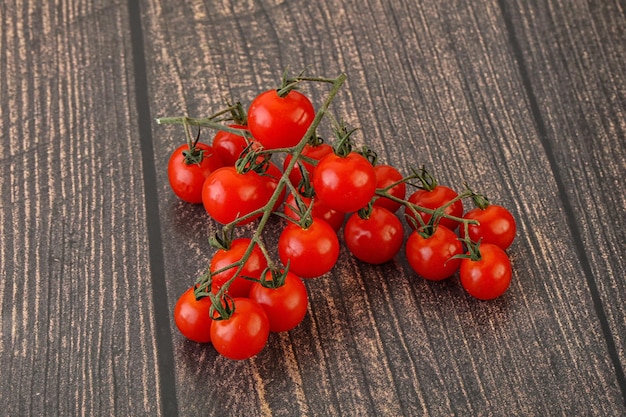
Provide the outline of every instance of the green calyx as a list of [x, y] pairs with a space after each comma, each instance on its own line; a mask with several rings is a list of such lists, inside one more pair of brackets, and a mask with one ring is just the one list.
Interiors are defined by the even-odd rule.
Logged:
[[212, 302], [209, 311], [209, 316], [215, 320], [228, 320], [232, 316], [235, 311], [235, 304], [233, 298], [225, 292], [220, 298], [217, 294], [210, 293], [209, 296]]
[[357, 213], [360, 219], [366, 220], [370, 218], [373, 209], [373, 205], [371, 201], [368, 205], [358, 210]]
[[358, 128], [349, 129], [343, 120], [333, 123], [333, 133], [335, 138], [335, 142], [334, 151], [336, 155], [343, 158], [349, 155], [353, 150], [354, 145], [351, 136]]
[[482, 210], [486, 209], [490, 204], [489, 200], [485, 195], [474, 192], [468, 185], [466, 182], [464, 184], [466, 188], [466, 192], [473, 202], [476, 207]]
[[[431, 238], [436, 231], [439, 223], [445, 212], [442, 208], [437, 208], [432, 214], [428, 223], [424, 224], [420, 227], [417, 227], [415, 220], [412, 217], [411, 219], [416, 227], [416, 231], [419, 235], [425, 239]], [[421, 215], [417, 218], [423, 222]]]
[[[296, 193], [294, 196], [296, 207], [290, 205], [290, 208], [300, 217], [297, 220], [286, 216], [282, 216], [289, 221], [298, 225], [303, 229], [308, 229], [312, 225], [313, 221], [312, 211], [315, 197], [311, 196], [310, 204], [307, 207], [306, 203], [302, 200], [301, 196]], [[282, 215], [278, 213], [276, 214]]]
[[372, 165], [372, 166], [376, 166], [378, 162], [378, 156], [376, 152], [368, 146], [364, 145], [357, 153], [358, 153], [368, 160]]
[[212, 282], [212, 275], [209, 270], [206, 273], [199, 277], [194, 285], [194, 295], [196, 300], [199, 300], [210, 295]]
[[219, 250], [230, 250], [231, 246], [235, 233], [234, 228], [228, 228], [224, 227], [219, 231], [215, 232], [215, 234], [208, 239], [210, 245], [215, 248]]
[[199, 165], [202, 163], [204, 155], [204, 150], [197, 148], [195, 146], [183, 151], [182, 154], [184, 158], [184, 164], [189, 165], [195, 164]]
[[259, 174], [264, 174], [267, 170], [269, 166], [269, 162], [270, 154], [257, 152], [252, 149], [253, 144], [249, 144], [246, 149], [243, 150], [240, 158], [236, 161], [235, 166], [238, 173], [243, 174], [253, 171]]
[[263, 287], [274, 289], [280, 288], [284, 285], [289, 268], [289, 260], [286, 265], [284, 270], [273, 268], [268, 268], [262, 273], [259, 281]]
[[307, 144], [312, 147], [316, 147], [321, 145], [325, 143], [324, 139], [321, 137], [315, 134], [308, 139]]
[[438, 183], [434, 176], [427, 171], [423, 165], [419, 171], [413, 168], [412, 169], [413, 174], [411, 177], [419, 180], [419, 184], [416, 187], [428, 191], [432, 191], [437, 187]]
[[182, 154], [184, 158], [183, 162], [187, 165], [195, 164], [200, 165], [203, 159], [204, 150], [196, 147], [197, 143], [199, 142], [201, 129], [199, 128], [195, 139], [192, 139], [191, 135], [189, 131], [189, 126], [186, 124], [184, 124], [188, 149], [183, 151]]
[[302, 80], [301, 78], [304, 74], [304, 70], [299, 73], [295, 78], [290, 78], [288, 68], [283, 72], [280, 86], [277, 90], [277, 95], [282, 98], [286, 97], [290, 92], [297, 89], [299, 85]]

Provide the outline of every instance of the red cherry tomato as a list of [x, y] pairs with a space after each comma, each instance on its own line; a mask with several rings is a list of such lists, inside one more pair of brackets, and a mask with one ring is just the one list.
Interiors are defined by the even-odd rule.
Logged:
[[[374, 166], [374, 168], [376, 175], [377, 189], [383, 189], [403, 179], [402, 175], [396, 168], [389, 165], [381, 164]], [[374, 200], [373, 205], [383, 207], [394, 213], [396, 212], [401, 205], [402, 204], [385, 197], [381, 197]], [[388, 193], [397, 198], [404, 199], [406, 195], [406, 183], [401, 182], [388, 190]]]
[[290, 260], [290, 271], [303, 278], [311, 278], [320, 276], [330, 271], [337, 261], [339, 253], [339, 242], [335, 231], [323, 220], [314, 217], [311, 225], [306, 229], [297, 224], [291, 223], [285, 227], [279, 237], [278, 250], [280, 260], [285, 266]]
[[194, 286], [184, 292], [177, 301], [174, 310], [174, 320], [177, 327], [183, 336], [190, 340], [200, 343], [209, 343], [211, 340], [210, 335], [210, 331], [213, 320], [210, 318], [209, 311], [211, 304], [210, 298], [206, 297], [196, 300], [194, 293]]
[[390, 260], [398, 253], [404, 241], [404, 230], [401, 222], [396, 215], [383, 207], [373, 206], [370, 215], [365, 219], [360, 217], [358, 213], [352, 214], [346, 223], [344, 230], [344, 239], [347, 247], [354, 256], [362, 261], [372, 264], [381, 264]]
[[[278, 186], [278, 184], [283, 173], [281, 171], [274, 163], [270, 162], [267, 171], [260, 175], [265, 179], [269, 194], [270, 198]], [[280, 206], [284, 202], [287, 188], [283, 187], [278, 199], [274, 205], [273, 210], [276, 211]]]
[[449, 229], [440, 224], [436, 229], [432, 236], [425, 238], [415, 231], [411, 233], [407, 241], [405, 250], [407, 259], [413, 270], [419, 275], [428, 280], [439, 281], [451, 277], [459, 268], [462, 259], [457, 258], [451, 259], [455, 256], [463, 253], [463, 247], [456, 234]]
[[260, 352], [266, 344], [269, 336], [269, 320], [264, 310], [257, 302], [247, 298], [234, 298], [233, 300], [235, 311], [228, 319], [219, 320], [215, 320], [211, 327], [211, 338], [213, 345], [218, 353], [230, 359], [237, 360], [241, 360], [251, 358]]
[[[408, 201], [419, 206], [434, 210], [443, 206], [458, 196], [457, 192], [446, 186], [438, 185], [432, 190], [419, 189], [408, 198]], [[445, 214], [457, 217], [462, 217], [463, 213], [463, 204], [462, 200], [458, 200], [445, 209]], [[439, 224], [444, 226], [453, 231], [457, 228], [458, 222], [453, 220], [441, 217]], [[410, 226], [414, 228], [413, 223], [410, 218], [415, 219], [418, 225], [420, 224], [413, 214], [409, 209], [405, 209], [405, 215]], [[429, 222], [432, 216], [423, 212], [418, 212], [426, 225]]]
[[[214, 137], [212, 144], [213, 148], [223, 162], [225, 166], [234, 166], [241, 153], [248, 145], [247, 140], [242, 136], [230, 132], [222, 131], [218, 131]], [[247, 130], [247, 126], [237, 125], [230, 125], [228, 126], [236, 129]]]
[[[267, 266], [267, 261], [261, 250], [256, 245], [252, 251], [250, 256], [245, 263], [241, 272], [228, 288], [228, 294], [232, 297], [247, 297], [253, 282], [242, 277], [246, 277], [258, 279]], [[232, 241], [229, 249], [220, 249], [216, 251], [211, 260], [209, 269], [212, 273], [241, 260], [252, 240], [248, 238], [239, 238]], [[234, 276], [237, 268], [232, 268], [212, 276], [212, 292], [217, 293], [222, 286]]]
[[202, 187], [205, 180], [211, 173], [224, 165], [222, 161], [211, 146], [197, 142], [195, 148], [203, 152], [201, 163], [186, 163], [186, 158], [182, 153], [189, 150], [188, 144], [184, 144], [178, 147], [172, 154], [168, 163], [168, 177], [170, 185], [174, 193], [182, 200], [189, 203], [196, 204], [202, 203]]
[[[270, 325], [270, 331], [275, 332], [289, 331], [294, 328], [302, 321], [306, 314], [308, 303], [308, 297], [306, 288], [301, 279], [291, 272], [287, 272], [284, 284], [277, 288], [271, 288], [265, 287], [260, 283], [254, 283], [249, 294], [249, 298], [259, 303], [266, 313], [268, 317]], [[272, 275], [268, 271], [268, 276]]]
[[364, 157], [357, 153], [352, 152], [344, 157], [334, 154], [330, 154], [321, 159], [314, 172], [312, 181], [317, 197], [329, 207], [335, 210], [347, 213], [356, 211], [366, 206], [375, 194], [376, 186], [376, 176], [373, 165]]
[[[264, 206], [270, 200], [271, 192], [266, 179], [254, 171], [239, 173], [236, 168], [231, 166], [218, 169], [207, 178], [202, 188], [202, 202], [208, 214], [217, 221], [223, 224], [229, 223]], [[243, 224], [250, 223], [262, 215], [258, 215], [237, 224]]]
[[[516, 223], [514, 218], [510, 212], [505, 208], [499, 205], [490, 204], [485, 209], [477, 208], [473, 209], [467, 212], [463, 217], [467, 219], [477, 220], [479, 225], [471, 224], [468, 225], [469, 237], [473, 242], [491, 243], [496, 245], [505, 250], [509, 247], [515, 238], [516, 230]], [[461, 237], [465, 238], [465, 229], [461, 226], [460, 232]]]
[[[333, 153], [333, 148], [329, 144], [321, 143], [321, 144], [313, 146], [309, 144], [305, 145], [301, 155], [318, 161], [327, 155]], [[290, 182], [297, 188], [302, 180], [302, 174], [299, 166], [304, 167], [307, 172], [310, 180], [312, 177], [316, 166], [303, 160], [298, 160], [289, 175]], [[284, 169], [288, 166], [292, 159], [292, 154], [287, 154], [284, 163]]]
[[309, 99], [303, 94], [295, 90], [290, 91], [285, 97], [281, 97], [277, 94], [277, 90], [269, 90], [258, 95], [251, 103], [248, 112], [248, 127], [253, 137], [266, 149], [271, 149], [294, 146], [300, 142], [315, 117], [315, 110]]
[[[330, 208], [322, 201], [318, 199], [313, 199], [313, 208], [311, 212], [312, 217], [316, 217], [326, 221], [335, 231], [339, 230], [343, 224], [345, 219], [345, 213], [334, 210]], [[289, 194], [285, 200], [284, 211], [285, 215], [296, 221], [300, 220], [300, 216], [291, 208], [293, 207], [298, 208], [293, 194]], [[300, 196], [304, 204], [309, 207], [312, 199], [306, 197]]]
[[481, 243], [479, 247], [480, 256], [480, 260], [474, 260], [467, 258], [462, 260], [460, 267], [460, 281], [465, 290], [474, 297], [483, 300], [488, 300], [496, 298], [502, 295], [508, 288], [510, 284], [512, 275], [512, 269], [510, 260], [505, 251], [495, 244], [485, 243]]

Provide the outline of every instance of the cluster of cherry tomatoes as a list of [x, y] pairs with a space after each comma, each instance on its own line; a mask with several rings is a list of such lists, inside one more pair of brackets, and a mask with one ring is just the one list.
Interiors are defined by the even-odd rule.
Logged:
[[[302, 280], [321, 276], [332, 270], [340, 254], [340, 237], [351, 254], [365, 263], [381, 264], [391, 260], [403, 249], [410, 267], [425, 280], [440, 281], [459, 274], [461, 284], [471, 296], [484, 300], [496, 298], [506, 291], [511, 281], [511, 264], [506, 252], [516, 233], [515, 219], [506, 208], [493, 204], [467, 187], [460, 193], [439, 183], [424, 168], [414, 169], [405, 177], [392, 165], [376, 163], [375, 153], [364, 148], [356, 151], [351, 136], [354, 131], [335, 121], [333, 146], [318, 138], [315, 132], [335, 93], [345, 79], [343, 75], [335, 79], [284, 78], [280, 89], [264, 91], [254, 99], [245, 113], [239, 104], [217, 115], [229, 114], [231, 122], [225, 123], [216, 116], [205, 119], [160, 119], [162, 123], [184, 124], [188, 142], [175, 150], [169, 161], [168, 174], [172, 189], [179, 198], [189, 203], [202, 204], [210, 217], [225, 226], [212, 240], [216, 248], [206, 273], [178, 299], [174, 313], [175, 323], [182, 334], [193, 341], [212, 344], [219, 353], [231, 359], [245, 359], [260, 353], [271, 333], [291, 330], [304, 319], [308, 305], [307, 290]], [[271, 214], [283, 216], [285, 225], [277, 241], [279, 263], [273, 260], [262, 238], [263, 227]], [[302, 81], [333, 82], [331, 93], [317, 113], [308, 97], [296, 89]], [[191, 139], [189, 126], [208, 126], [218, 129], [210, 145]], [[257, 222], [256, 234], [249, 237], [235, 237], [239, 225]], [[472, 200], [475, 207], [466, 211], [463, 200]]]

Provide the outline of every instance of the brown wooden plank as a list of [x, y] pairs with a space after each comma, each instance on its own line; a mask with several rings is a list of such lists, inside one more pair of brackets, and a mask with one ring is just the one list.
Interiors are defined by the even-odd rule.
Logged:
[[531, 5], [522, 1], [509, 11], [528, 79], [528, 83], [541, 114], [540, 120], [546, 145], [553, 154], [553, 167], [562, 180], [564, 197], [568, 200], [575, 224], [573, 228], [579, 255], [588, 264], [585, 273], [593, 286], [597, 287], [600, 314], [605, 316], [618, 369], [621, 368], [622, 384], [626, 384], [623, 374], [626, 367], [626, 284], [623, 277], [626, 264], [623, 255], [626, 251], [626, 193], [621, 183], [626, 172], [626, 58], [626, 16], [622, 2], [576, 2], [546, 1]]
[[0, 4], [0, 133], [3, 145], [0, 149], [0, 193], [3, 197], [0, 212], [0, 308], [3, 317], [0, 332], [0, 395], [3, 415], [159, 415], [159, 404], [154, 325], [150, 298], [142, 295], [150, 292], [141, 163], [128, 152], [136, 143], [137, 131], [126, 3], [105, 2], [8, 2]]
[[[328, 276], [308, 282], [312, 305], [305, 323], [288, 335], [272, 336], [268, 348], [252, 361], [232, 362], [219, 357], [210, 347], [197, 346], [174, 334], [180, 414], [275, 415], [618, 415], [624, 412], [624, 402], [580, 259], [577, 255], [558, 186], [532, 112], [532, 107], [501, 8], [497, 2], [358, 2], [257, 2], [244, 5], [187, 3], [174, 6], [154, 0], [143, 3], [152, 110], [155, 116], [178, 115], [204, 116], [221, 107], [223, 94], [248, 103], [259, 90], [272, 87], [286, 65], [296, 69], [309, 66], [309, 73], [332, 76], [345, 70], [350, 78], [334, 109], [361, 130], [360, 137], [379, 150], [382, 159], [404, 169], [426, 163], [442, 181], [459, 187], [464, 179], [499, 203], [511, 208], [519, 222], [519, 238], [510, 250], [515, 269], [515, 281], [508, 295], [492, 303], [477, 302], [465, 295], [456, 280], [434, 285], [415, 278], [401, 255], [392, 263], [374, 268], [352, 260], [344, 250], [337, 268]], [[160, 171], [163, 234], [168, 237], [164, 248], [170, 312], [177, 298], [205, 268], [211, 253], [205, 238], [217, 228], [198, 207], [186, 207], [167, 190], [165, 171]], [[154, 126], [156, 167], [164, 167], [170, 152], [182, 138], [181, 129]], [[278, 237], [279, 225], [274, 223], [268, 232], [268, 240]], [[311, 87], [310, 94], [318, 104], [324, 92]], [[595, 34], [597, 42], [612, 42], [616, 39]], [[557, 97], [562, 93], [556, 87], [545, 94]]]

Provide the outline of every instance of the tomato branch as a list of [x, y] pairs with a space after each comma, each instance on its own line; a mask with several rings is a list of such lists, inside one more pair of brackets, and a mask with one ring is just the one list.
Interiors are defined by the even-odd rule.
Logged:
[[[388, 189], [392, 187], [386, 187], [385, 189], [376, 189], [376, 195], [387, 198], [393, 201], [397, 202], [406, 207], [414, 213], [417, 217], [419, 212], [423, 212], [432, 215], [436, 213], [441, 207], [436, 209], [431, 209], [421, 206], [415, 204], [405, 199], [401, 199], [392, 195], [386, 191]], [[445, 212], [441, 214], [441, 217], [456, 221], [460, 223], [479, 224], [476, 220], [450, 215]], [[468, 197], [466, 194], [463, 198]], [[451, 205], [456, 199], [450, 203]], [[450, 204], [446, 204], [443, 208]]]
[[[284, 188], [290, 184], [289, 175], [293, 169], [309, 139], [313, 136], [328, 110], [334, 98], [340, 90], [347, 77], [342, 73], [336, 78], [332, 80], [332, 87], [326, 99], [318, 110], [311, 124], [298, 144], [292, 148], [285, 148], [292, 154], [292, 159], [285, 168], [271, 197], [264, 207], [247, 214], [224, 226], [225, 231], [235, 227], [240, 222], [263, 213], [247, 248], [238, 264], [236, 272], [220, 289], [212, 301], [216, 299], [221, 300], [226, 293], [228, 288], [241, 272], [245, 263], [250, 257], [255, 246], [258, 246], [265, 256], [269, 264], [273, 265], [271, 257], [261, 240], [262, 233]], [[191, 125], [214, 127], [224, 131], [225, 126], [207, 119], [171, 118], [161, 120], [173, 124], [178, 123], [182, 124], [184, 120]], [[329, 82], [330, 79], [315, 79], [311, 81]], [[240, 129], [232, 129], [237, 134], [241, 134]], [[226, 266], [225, 270], [230, 269]]]
[[213, 129], [227, 132], [242, 136], [248, 139], [252, 139], [252, 136], [248, 130], [231, 127], [223, 124], [222, 122], [216, 121], [210, 118], [193, 118], [185, 116], [178, 117], [171, 117], [157, 118], [156, 121], [159, 124], [186, 125], [190, 126], [207, 127]]

